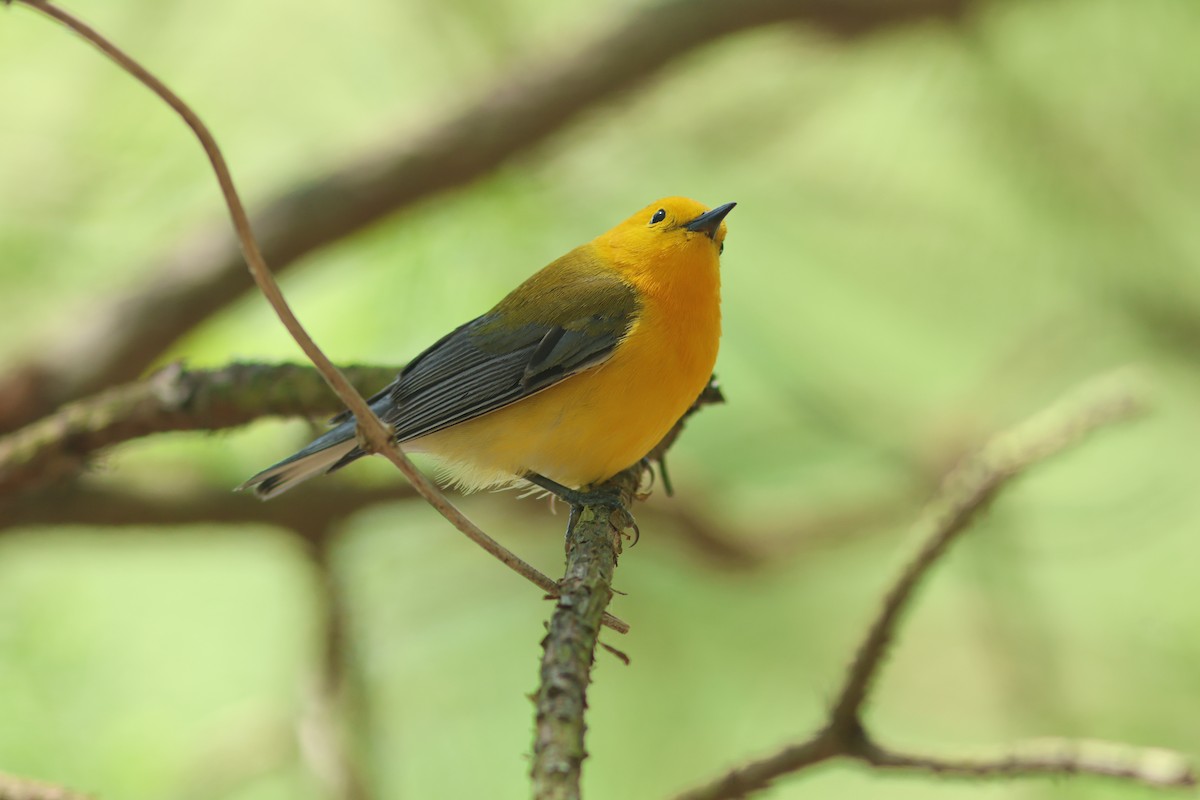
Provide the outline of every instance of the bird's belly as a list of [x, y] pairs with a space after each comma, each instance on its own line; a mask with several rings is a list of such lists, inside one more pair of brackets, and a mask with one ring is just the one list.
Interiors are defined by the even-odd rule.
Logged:
[[643, 319], [606, 363], [566, 379], [537, 394], [496, 411], [408, 443], [406, 448], [431, 454], [443, 465], [450, 480], [469, 491], [507, 483], [526, 472], [536, 472], [568, 487], [580, 487], [606, 479], [641, 459], [657, 444], [696, 399], [710, 377], [717, 353], [717, 333], [705, 339], [690, 336], [664, 348], [661, 335], [643, 339], [645, 328]]

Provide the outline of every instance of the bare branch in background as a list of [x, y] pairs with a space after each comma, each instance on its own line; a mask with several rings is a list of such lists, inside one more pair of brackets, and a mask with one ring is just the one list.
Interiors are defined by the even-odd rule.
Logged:
[[923, 542], [918, 554], [892, 585], [856, 654], [846, 678], [823, 726], [806, 740], [735, 769], [715, 781], [679, 796], [679, 800], [729, 800], [760, 792], [781, 777], [838, 757], [858, 760], [876, 769], [896, 769], [975, 778], [1084, 774], [1121, 779], [1156, 787], [1193, 786], [1196, 782], [1195, 772], [1184, 756], [1168, 751], [1137, 748], [1133, 746], [1057, 740], [1020, 745], [998, 756], [961, 759], [899, 753], [876, 744], [862, 722], [862, 710], [893, 639], [899, 619], [932, 568], [1006, 485], [1035, 465], [1075, 445], [1100, 428], [1138, 416], [1146, 410], [1145, 392], [1127, 375], [1119, 373], [1088, 384], [1052, 408], [996, 436], [975, 455], [952, 470], [916, 525]]
[[416, 499], [416, 494], [405, 484], [365, 488], [337, 481], [315, 482], [284, 503], [265, 504], [227, 490], [206, 488], [134, 490], [116, 487], [101, 488], [82, 482], [23, 494], [0, 505], [0, 535], [33, 527], [85, 526], [94, 530], [146, 528], [158, 535], [171, 535], [181, 527], [193, 525], [269, 525], [288, 531], [308, 542], [317, 542], [329, 535], [332, 528], [362, 510], [382, 504]]
[[354, 721], [346, 718], [353, 705], [346, 701], [350, 690], [347, 673], [352, 655], [346, 595], [333, 566], [331, 549], [335, 538], [332, 529], [324, 535], [312, 538], [308, 550], [314, 571], [318, 609], [318, 639], [321, 649], [316, 660], [317, 668], [306, 711], [299, 725], [300, 754], [327, 790], [326, 795], [334, 800], [369, 800], [370, 796], [366, 779], [351, 745], [351, 732], [354, 728]]
[[92, 800], [92, 796], [83, 794], [60, 786], [43, 782], [0, 773], [0, 800]]
[[653, 528], [659, 541], [670, 537], [708, 567], [732, 571], [750, 571], [779, 564], [800, 554], [843, 545], [852, 539], [888, 533], [895, 531], [897, 520], [906, 518], [921, 502], [915, 491], [906, 486], [863, 497], [859, 500], [830, 500], [827, 505], [774, 513], [766, 520], [753, 517], [742, 520], [714, 520], [715, 512], [703, 500], [704, 490], [690, 490], [688, 499], [677, 498], [669, 502], [647, 504], [638, 513], [648, 529]]
[[[388, 503], [410, 501], [418, 496], [404, 483], [366, 487], [337, 478], [309, 483], [303, 492], [291, 493], [286, 503], [262, 504], [223, 489], [204, 486], [132, 489], [83, 480], [20, 494], [0, 502], [0, 535], [25, 529], [81, 526], [98, 533], [108, 529], [144, 528], [148, 535], [172, 535], [181, 525], [271, 525], [310, 541], [320, 540], [333, 526], [366, 509]], [[757, 520], [718, 527], [688, 499], [678, 497], [667, 503], [640, 506], [639, 518], [659, 541], [668, 541], [673, 552], [690, 555], [710, 569], [749, 571], [778, 565], [801, 554], [843, 543], [853, 538], [893, 533], [896, 520], [910, 512], [916, 502], [898, 492], [865, 498], [859, 505], [846, 501], [809, 512], [788, 532], [775, 524], [765, 529]], [[497, 496], [495, 502], [505, 504], [506, 511], [526, 519], [517, 526], [528, 530], [530, 536], [544, 536], [528, 526], [546, 518], [543, 504], [531, 502], [512, 505], [509, 497]]]
[[1130, 386], [1126, 376], [1116, 375], [1086, 386], [1069, 399], [987, 442], [978, 454], [951, 471], [916, 526], [925, 542], [916, 557], [888, 592], [880, 612], [855, 657], [831, 717], [833, 724], [850, 724], [857, 719], [894, 634], [900, 615], [906, 608], [914, 592], [929, 571], [1004, 486], [1028, 468], [1073, 445], [1098, 428], [1139, 415], [1147, 409], [1144, 396]]
[[[410, 139], [348, 161], [281, 191], [253, 219], [265, 259], [279, 273], [305, 256], [434, 195], [470, 183], [513, 158], [537, 147], [591, 108], [653, 78], [667, 66], [706, 44], [743, 31], [784, 22], [803, 24], [841, 36], [857, 36], [925, 20], [958, 18], [975, 4], [967, 0], [741, 0], [672, 0], [634, 9], [588, 43], [564, 49], [557, 57], [517, 65], [468, 103]], [[61, 339], [37, 348], [47, 356], [16, 367], [0, 383], [0, 432], [20, 427], [65, 402], [138, 378], [178, 339], [249, 290], [239, 243], [223, 225], [198, 232], [142, 270], [142, 283], [106, 304], [92, 304], [89, 316], [60, 331]]]
[[1021, 742], [988, 754], [954, 758], [902, 754], [866, 741], [854, 756], [876, 769], [908, 771], [955, 778], [1011, 778], [1015, 777], [1085, 775], [1122, 779], [1153, 788], [1176, 788], [1196, 786], [1196, 775], [1188, 759], [1179, 753], [1163, 749], [1136, 747], [1128, 744], [1089, 740], [1076, 740], [1047, 738]]

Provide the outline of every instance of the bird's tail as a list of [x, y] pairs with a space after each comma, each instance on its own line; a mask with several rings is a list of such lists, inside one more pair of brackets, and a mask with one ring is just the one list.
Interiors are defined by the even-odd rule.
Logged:
[[354, 420], [337, 426], [315, 440], [300, 451], [253, 476], [236, 489], [240, 491], [252, 488], [261, 499], [269, 499], [314, 476], [326, 473], [340, 467], [361, 456], [363, 452], [357, 449]]

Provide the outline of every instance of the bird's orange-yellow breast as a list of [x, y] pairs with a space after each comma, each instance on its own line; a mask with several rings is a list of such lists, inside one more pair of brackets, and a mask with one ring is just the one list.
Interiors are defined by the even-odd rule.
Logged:
[[[546, 268], [530, 281], [553, 281], [555, 269], [606, 271], [634, 288], [639, 306], [627, 333], [606, 361], [501, 409], [407, 443], [406, 449], [434, 454], [453, 481], [470, 490], [506, 483], [532, 470], [565, 486], [578, 487], [601, 481], [644, 458], [694, 402], [712, 374], [720, 338], [720, 299], [719, 254], [726, 230], [723, 221], [715, 236], [689, 231], [679, 226], [708, 210], [704, 205], [682, 198], [667, 198], [654, 204]], [[670, 225], [648, 226], [647, 221], [660, 207], [668, 212]]]

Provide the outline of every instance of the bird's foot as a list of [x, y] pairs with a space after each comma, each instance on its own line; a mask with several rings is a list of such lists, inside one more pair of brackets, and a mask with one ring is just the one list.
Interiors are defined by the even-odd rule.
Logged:
[[623, 506], [620, 490], [610, 486], [604, 486], [587, 489], [572, 489], [553, 480], [536, 473], [527, 473], [524, 479], [549, 492], [574, 508], [583, 508], [584, 506], [595, 505], [611, 508], [619, 508]]
[[530, 473], [524, 476], [526, 480], [546, 490], [556, 497], [569, 504], [571, 510], [568, 525], [568, 531], [573, 530], [584, 507], [598, 507], [607, 511], [607, 517], [610, 524], [622, 537], [632, 539], [632, 544], [636, 544], [640, 536], [640, 531], [630, 511], [626, 508], [621, 490], [615, 486], [604, 485], [582, 489], [572, 489], [536, 473]]
[[[638, 465], [641, 470], [639, 481], [635, 494], [635, 499], [642, 501], [649, 499], [654, 489], [656, 478], [654, 462], [647, 456], [641, 460]], [[666, 478], [665, 465], [661, 471], [669, 497], [672, 493], [670, 485]]]

